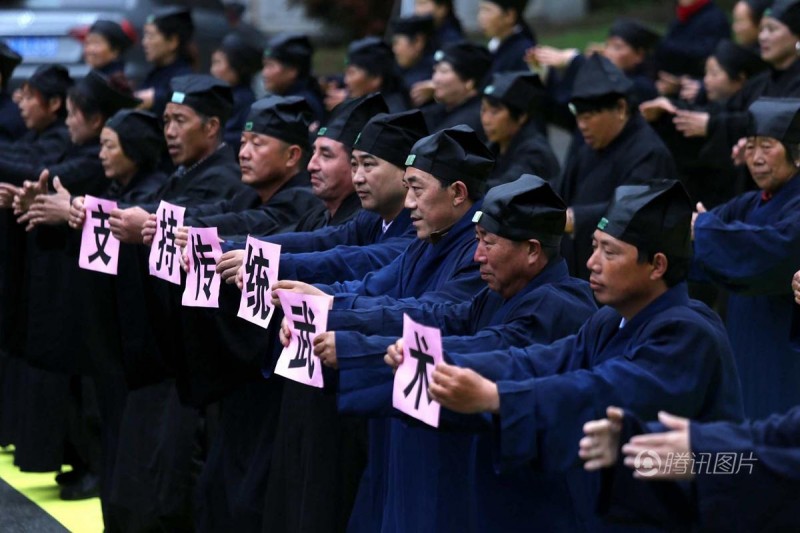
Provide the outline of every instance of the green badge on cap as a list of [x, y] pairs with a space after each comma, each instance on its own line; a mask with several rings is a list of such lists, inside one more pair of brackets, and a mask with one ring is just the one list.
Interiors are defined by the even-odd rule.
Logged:
[[266, 48], [263, 53], [264, 57], [271, 57], [271, 48]]
[[575, 116], [578, 114], [576, 106], [572, 103], [570, 103], [569, 102], [568, 107], [571, 113]]
[[147, 24], [151, 24], [154, 23], [155, 19], [155, 15], [152, 14], [147, 17], [146, 22]]
[[177, 91], [172, 93], [171, 101], [172, 103], [183, 104], [186, 95], [182, 92], [177, 92]]
[[252, 131], [253, 127], [253, 122], [251, 121], [248, 122], [247, 121], [244, 127], [244, 130], [250, 132], [248, 131]]
[[609, 222], [607, 218], [603, 217], [598, 223], [597, 228], [601, 230], [604, 230], [607, 226]]
[[318, 136], [322, 136], [326, 133], [327, 129], [326, 127], [323, 127], [319, 129], [317, 134]]
[[361, 133], [359, 133], [356, 138], [354, 142], [354, 144], [358, 144], [359, 140], [361, 137]]
[[495, 90], [494, 86], [492, 85], [488, 85], [484, 90], [484, 94], [489, 95], [491, 95]]
[[474, 223], [478, 223], [480, 220], [483, 214], [482, 211], [476, 211], [476, 212], [473, 217], [472, 222]]
[[434, 55], [434, 59], [437, 63], [438, 62], [443, 60], [445, 55], [443, 51], [441, 50], [437, 50]]
[[409, 154], [405, 162], [405, 166], [408, 166], [413, 165], [414, 161], [415, 161], [416, 155], [412, 154]]

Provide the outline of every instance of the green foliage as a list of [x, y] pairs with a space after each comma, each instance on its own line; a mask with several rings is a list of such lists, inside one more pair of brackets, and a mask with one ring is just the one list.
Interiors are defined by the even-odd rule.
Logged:
[[330, 29], [343, 33], [339, 36], [347, 40], [362, 37], [368, 35], [382, 35], [386, 30], [387, 22], [391, 17], [393, 10], [393, 2], [389, 0], [288, 0], [291, 6], [303, 6], [307, 16], [313, 19], [320, 20]]

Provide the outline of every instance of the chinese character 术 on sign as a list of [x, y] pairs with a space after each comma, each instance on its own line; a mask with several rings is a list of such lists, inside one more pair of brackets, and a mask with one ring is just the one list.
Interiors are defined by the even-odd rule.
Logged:
[[403, 362], [398, 368], [395, 374], [393, 389], [393, 406], [404, 413], [420, 420], [434, 427], [439, 426], [440, 405], [431, 398], [428, 390], [434, 366], [443, 360], [442, 350], [441, 333], [438, 328], [423, 326], [413, 321], [408, 315], [404, 315], [404, 323], [403, 334], [404, 345], [403, 349], [404, 355]]
[[118, 208], [116, 202], [97, 198], [87, 195], [84, 199], [84, 206], [86, 213], [86, 217], [82, 232], [79, 260], [79, 266], [84, 269], [115, 275], [117, 271], [120, 243], [111, 233], [109, 223], [111, 210]]

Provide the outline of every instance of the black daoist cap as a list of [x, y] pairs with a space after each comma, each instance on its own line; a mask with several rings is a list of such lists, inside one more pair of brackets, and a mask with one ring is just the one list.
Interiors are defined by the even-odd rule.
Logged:
[[793, 34], [800, 35], [800, 0], [776, 0], [775, 3], [764, 11], [764, 16], [775, 18], [788, 27]]
[[14, 70], [22, 61], [22, 57], [8, 46], [5, 42], [0, 41], [0, 76], [2, 79], [2, 88], [7, 87], [10, 77]]
[[314, 50], [309, 38], [305, 35], [301, 34], [279, 34], [271, 39], [268, 43], [267, 47], [264, 51], [264, 58], [272, 58], [286, 65], [297, 68], [300, 75], [307, 75], [311, 69], [311, 62]]
[[44, 65], [37, 68], [33, 75], [24, 83], [37, 90], [46, 97], [58, 97], [65, 98], [68, 90], [74, 83], [66, 68], [60, 65]]
[[528, 72], [523, 71], [519, 72], [511, 72], [495, 73], [492, 77], [489, 84], [483, 89], [483, 95], [492, 99], [496, 99], [507, 106], [522, 112], [528, 112], [532, 109], [539, 106], [546, 95], [546, 91], [538, 75]]
[[121, 109], [135, 107], [141, 103], [141, 100], [128, 93], [124, 93], [111, 86], [107, 77], [96, 70], [91, 70], [86, 77], [78, 82], [76, 86], [83, 86], [88, 94], [92, 95], [96, 100], [101, 113], [106, 117], [109, 117]]
[[388, 75], [394, 70], [394, 57], [390, 46], [380, 38], [376, 37], [366, 37], [352, 42], [351, 42], [348, 48], [346, 61], [346, 65], [353, 65], [361, 68], [373, 75]]
[[119, 23], [109, 20], [100, 19], [94, 22], [90, 27], [88, 33], [94, 33], [103, 36], [108, 42], [111, 48], [123, 52], [132, 46], [134, 42], [130, 35], [126, 32]]
[[749, 78], [767, 68], [767, 64], [762, 60], [759, 54], [750, 49], [741, 46], [727, 39], [723, 39], [717, 45], [712, 55], [717, 61], [731, 79], [736, 80], [743, 74], [745, 77]]
[[394, 35], [405, 35], [412, 37], [421, 34], [429, 36], [433, 34], [435, 26], [433, 17], [429, 15], [422, 16], [418, 15], [412, 15], [412, 16], [394, 19], [391, 23], [391, 30]]
[[494, 166], [495, 157], [472, 129], [465, 125], [461, 125], [439, 131], [418, 141], [412, 148], [404, 165], [429, 173], [445, 184], [461, 181], [466, 184], [469, 191], [483, 193], [485, 189], [486, 181]]
[[800, 143], [800, 99], [759, 98], [750, 107], [748, 111], [750, 116], [749, 135], [754, 136], [770, 137], [787, 144]]
[[393, 114], [382, 113], [370, 119], [356, 139], [353, 149], [360, 150], [387, 161], [395, 166], [403, 168], [408, 154], [416, 142], [429, 134], [423, 113], [416, 109], [409, 111]]
[[447, 62], [458, 74], [462, 79], [475, 81], [478, 86], [482, 84], [491, 67], [492, 62], [492, 58], [491, 54], [486, 47], [464, 41], [450, 44], [439, 50], [434, 55], [434, 60], [436, 63], [443, 62]]
[[482, 205], [481, 210], [475, 213], [473, 221], [489, 232], [514, 241], [524, 241], [537, 238], [543, 246], [556, 247], [560, 245], [566, 221], [566, 206], [562, 199], [555, 193], [549, 183], [537, 176], [524, 174], [514, 181], [496, 186], [488, 191]]
[[135, 162], [140, 170], [155, 168], [164, 149], [164, 138], [159, 119], [152, 113], [142, 110], [124, 109], [119, 111], [106, 121], [105, 127], [114, 130], [117, 134], [122, 150], [128, 158]]
[[626, 18], [620, 18], [615, 20], [608, 32], [608, 37], [619, 37], [629, 45], [635, 49], [646, 50], [650, 50], [656, 47], [660, 39], [660, 35], [638, 20]]
[[244, 126], [244, 132], [251, 132], [265, 135], [279, 139], [289, 144], [298, 145], [306, 150], [310, 147], [308, 129], [312, 119], [312, 111], [305, 99], [297, 96], [282, 97], [273, 95], [259, 100], [252, 104]]
[[388, 108], [380, 93], [373, 93], [356, 99], [345, 101], [334, 109], [334, 114], [325, 126], [319, 129], [316, 135], [327, 137], [342, 143], [349, 148], [353, 147], [359, 134], [370, 119], [377, 114], [388, 112]]
[[612, 107], [614, 103], [628, 94], [633, 84], [625, 75], [605, 57], [595, 53], [587, 59], [576, 75], [573, 85], [570, 106], [573, 113], [579, 113]]
[[621, 186], [616, 189], [614, 198], [605, 216], [599, 222], [596, 228], [615, 238], [635, 246], [650, 253], [663, 253], [669, 257], [689, 259], [691, 255], [691, 221], [693, 209], [688, 193], [680, 182], [673, 180], [663, 180], [649, 185], [631, 185]]
[[181, 42], [185, 42], [192, 38], [194, 30], [194, 26], [190, 9], [178, 6], [165, 6], [156, 9], [147, 19], [147, 23], [155, 25], [161, 33], [168, 35], [178, 35]]
[[222, 124], [226, 122], [232, 113], [233, 105], [233, 98], [231, 88], [227, 83], [209, 75], [201, 74], [192, 74], [173, 78], [170, 83], [171, 94], [168, 102], [189, 106], [198, 113], [208, 117], [217, 116]]

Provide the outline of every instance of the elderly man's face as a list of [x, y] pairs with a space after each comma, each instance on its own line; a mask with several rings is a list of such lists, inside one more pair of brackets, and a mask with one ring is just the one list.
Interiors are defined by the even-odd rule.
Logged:
[[487, 231], [478, 224], [475, 228], [477, 243], [474, 259], [480, 266], [481, 277], [493, 291], [497, 292], [505, 299], [511, 298], [528, 283], [530, 277], [527, 273], [532, 262], [536, 260], [536, 253], [532, 253], [531, 244], [527, 241], [513, 241]]

